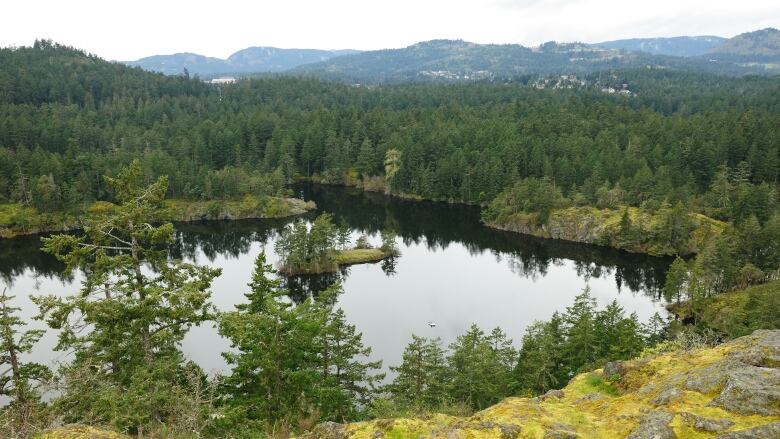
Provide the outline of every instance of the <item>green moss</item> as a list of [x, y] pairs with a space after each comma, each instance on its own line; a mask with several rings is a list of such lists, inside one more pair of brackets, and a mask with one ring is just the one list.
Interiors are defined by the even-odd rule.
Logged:
[[[617, 383], [611, 383], [604, 378], [601, 370], [577, 375], [563, 390], [564, 397], [539, 399], [520, 397], [509, 398], [472, 416], [457, 417], [444, 415], [414, 418], [385, 419], [345, 425], [345, 429], [353, 439], [372, 439], [377, 437], [482, 438], [502, 438], [502, 428], [516, 426], [520, 428], [519, 438], [540, 438], [575, 434], [579, 437], [624, 438], [638, 428], [643, 418], [651, 411], [660, 410], [671, 412], [674, 416], [670, 426], [679, 437], [710, 437], [686, 424], [679, 413], [686, 412], [713, 419], [727, 418], [735, 423], [727, 431], [736, 431], [780, 421], [780, 416], [740, 415], [709, 404], [715, 396], [685, 389], [680, 380], [692, 373], [707, 373], [710, 367], [727, 369], [735, 365], [732, 356], [758, 344], [773, 340], [777, 336], [766, 332], [718, 346], [691, 351], [673, 351], [623, 363], [625, 373]], [[660, 407], [654, 400], [661, 391], [675, 387], [681, 392], [679, 397]], [[594, 398], [593, 393], [604, 395]]]

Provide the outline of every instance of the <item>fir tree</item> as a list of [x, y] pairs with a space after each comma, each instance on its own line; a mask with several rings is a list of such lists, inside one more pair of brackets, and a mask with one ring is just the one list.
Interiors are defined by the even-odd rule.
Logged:
[[[165, 421], [166, 409], [174, 395], [169, 391], [185, 363], [179, 348], [181, 341], [190, 327], [214, 318], [214, 307], [209, 303], [211, 282], [221, 271], [169, 259], [165, 246], [173, 238], [173, 225], [163, 222], [162, 202], [167, 189], [167, 179], [162, 177], [149, 186], [144, 186], [144, 176], [139, 163], [135, 161], [115, 178], [106, 178], [120, 203], [110, 215], [86, 223], [84, 236], [59, 235], [44, 239], [44, 249], [58, 257], [70, 269], [80, 268], [87, 274], [79, 293], [63, 298], [55, 295], [33, 297], [50, 326], [60, 331], [57, 349], [74, 351], [76, 359], [63, 369], [67, 389], [57, 401], [70, 421], [89, 417], [140, 433], [151, 424]], [[80, 380], [78, 376], [89, 372], [94, 380]], [[101, 387], [87, 391], [95, 383]]]

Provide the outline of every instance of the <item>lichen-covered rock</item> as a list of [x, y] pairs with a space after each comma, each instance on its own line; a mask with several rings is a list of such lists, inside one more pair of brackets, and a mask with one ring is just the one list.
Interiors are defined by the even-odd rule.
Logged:
[[725, 386], [716, 399], [712, 401], [712, 405], [719, 406], [729, 411], [747, 415], [755, 414], [768, 415], [780, 415], [780, 369], [752, 366], [747, 365], [728, 372]]
[[622, 361], [614, 361], [612, 362], [608, 362], [603, 369], [603, 376], [607, 379], [611, 379], [615, 376], [622, 377], [625, 372], [625, 368]]
[[683, 391], [673, 386], [664, 390], [650, 402], [657, 406], [667, 405], [683, 396]]
[[540, 396], [533, 398], [534, 401], [539, 402], [547, 400], [553, 398], [557, 398], [559, 399], [564, 397], [564, 392], [561, 390], [554, 389], [548, 391], [544, 394]]
[[776, 439], [780, 437], [780, 421], [753, 428], [731, 432], [715, 436], [715, 439]]
[[657, 354], [653, 356], [620, 363], [620, 379], [613, 383], [609, 380], [611, 369], [575, 376], [564, 389], [533, 398], [512, 397], [469, 417], [434, 415], [425, 419], [411, 419], [377, 420], [343, 425], [327, 424], [319, 426], [307, 436], [312, 439], [372, 439], [387, 438], [434, 439], [597, 438], [602, 439], [711, 437], [716, 433], [725, 438], [780, 438], [780, 401], [777, 394], [780, 389], [780, 381], [776, 381], [780, 363], [780, 330], [774, 331], [756, 331], [751, 335], [711, 348]]
[[93, 427], [80, 425], [69, 425], [66, 426], [50, 430], [34, 437], [34, 439], [130, 439], [128, 436], [114, 432]]
[[669, 426], [669, 424], [675, 416], [670, 413], [658, 411], [653, 411], [644, 416], [637, 427], [626, 437], [629, 439], [674, 439], [677, 437], [675, 433]]
[[696, 429], [709, 432], [717, 432], [725, 430], [734, 425], [734, 422], [728, 419], [712, 419], [686, 412], [681, 412], [680, 414], [684, 422]]
[[723, 367], [709, 367], [692, 371], [685, 381], [685, 388], [694, 391], [704, 394], [710, 394], [715, 392], [723, 386], [726, 380], [726, 376]]
[[577, 439], [578, 435], [576, 432], [574, 427], [570, 425], [559, 423], [555, 423], [557, 424], [552, 425], [550, 429], [546, 431], [544, 435], [544, 439]]
[[501, 439], [514, 439], [518, 437], [522, 430], [520, 426], [508, 424], [500, 424], [498, 427], [501, 434]]

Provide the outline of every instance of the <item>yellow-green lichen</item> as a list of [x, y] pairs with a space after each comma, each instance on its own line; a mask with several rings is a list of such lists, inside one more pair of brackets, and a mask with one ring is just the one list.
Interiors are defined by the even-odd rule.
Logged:
[[[748, 415], [736, 413], [711, 405], [718, 392], [702, 393], [686, 387], [686, 378], [694, 374], [711, 372], [726, 373], [734, 368], [745, 367], [739, 356], [750, 350], [751, 354], [773, 358], [780, 346], [780, 331], [761, 331], [751, 336], [712, 348], [658, 353], [652, 356], [622, 363], [621, 378], [614, 383], [599, 370], [575, 376], [561, 394], [555, 392], [540, 398], [514, 397], [508, 398], [493, 406], [467, 417], [439, 415], [420, 419], [385, 419], [346, 425], [344, 429], [347, 438], [357, 439], [396, 438], [542, 438], [555, 432], [560, 435], [575, 434], [582, 438], [624, 438], [637, 428], [650, 413], [663, 412], [672, 415], [668, 426], [680, 437], [712, 437], [714, 433], [698, 430], [689, 420], [696, 416], [716, 421], [725, 419], [732, 423], [722, 431], [729, 432], [747, 429], [780, 421], [780, 411], [768, 416], [756, 414]], [[673, 398], [658, 398], [671, 389]]]

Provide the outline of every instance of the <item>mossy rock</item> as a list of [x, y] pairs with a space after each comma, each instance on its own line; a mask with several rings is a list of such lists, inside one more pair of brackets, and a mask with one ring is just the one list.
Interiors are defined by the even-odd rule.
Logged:
[[34, 439], [130, 439], [130, 437], [122, 434], [89, 426], [77, 425], [70, 425], [50, 430], [34, 437]]
[[[308, 437], [320, 439], [432, 438], [541, 438], [568, 437], [591, 438], [700, 438], [714, 437], [780, 437], [774, 434], [780, 430], [780, 416], [777, 390], [780, 386], [773, 378], [780, 369], [780, 331], [763, 330], [719, 346], [687, 351], [657, 352], [647, 357], [611, 365], [607, 371], [621, 378], [613, 382], [602, 370], [576, 375], [562, 391], [535, 398], [512, 397], [469, 417], [438, 415], [425, 418], [379, 420], [347, 424], [330, 425], [317, 429]], [[714, 385], [689, 386], [701, 376], [713, 377]], [[756, 375], [744, 375], [754, 372], [770, 378], [763, 381]]]

